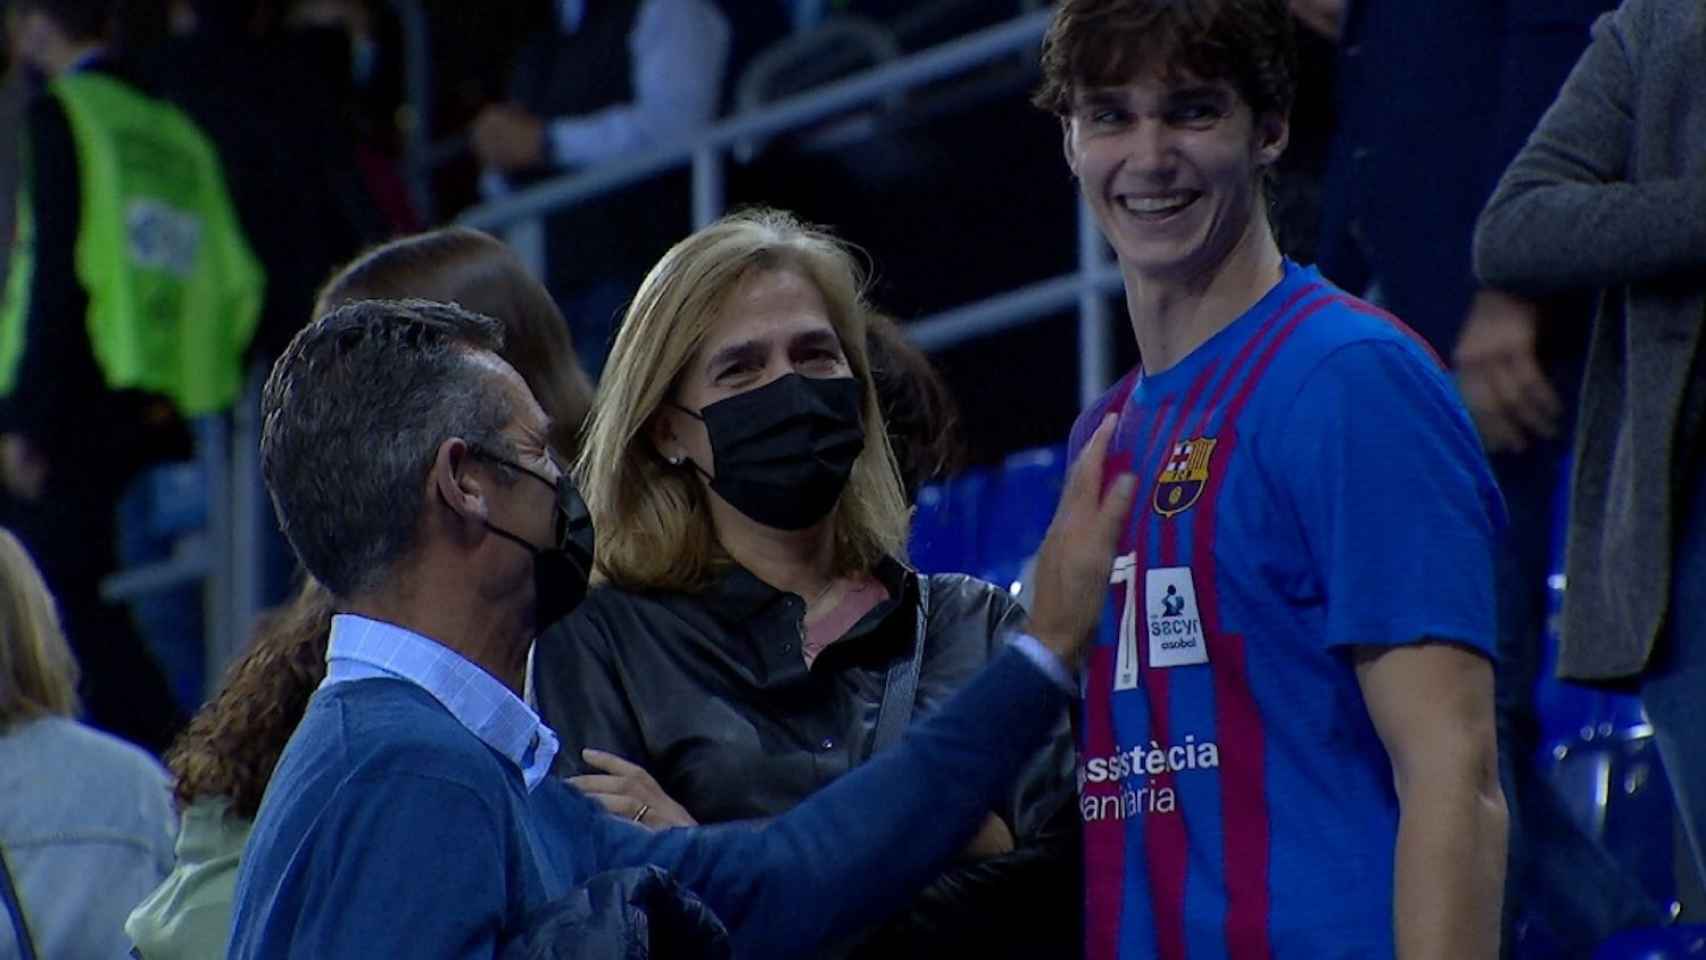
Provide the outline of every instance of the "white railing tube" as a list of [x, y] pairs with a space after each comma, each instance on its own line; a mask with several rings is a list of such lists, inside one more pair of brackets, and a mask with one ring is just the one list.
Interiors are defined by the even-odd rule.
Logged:
[[1107, 298], [1111, 290], [1097, 279], [1109, 269], [1107, 247], [1086, 201], [1079, 197], [1077, 205], [1079, 340], [1080, 404], [1086, 407], [1093, 403], [1112, 381], [1112, 336]]
[[741, 140], [766, 137], [805, 125], [894, 92], [904, 90], [981, 65], [997, 57], [1036, 45], [1046, 29], [1051, 13], [1045, 9], [894, 62], [877, 69], [783, 101], [773, 107], [733, 117], [681, 143], [667, 145], [586, 171], [549, 180], [473, 209], [458, 218], [464, 225], [493, 231], [530, 216], [568, 206], [690, 162], [696, 152], [706, 147], [724, 149]]
[[[1025, 324], [1045, 315], [1062, 311], [1080, 302], [1080, 292], [1085, 282], [1084, 274], [1075, 272], [1039, 282], [908, 323], [903, 328], [907, 337], [923, 351], [933, 352]], [[1090, 283], [1105, 295], [1121, 288], [1122, 279], [1116, 269], [1104, 268], [1090, 277]]]
[[693, 154], [692, 173], [693, 228], [699, 229], [709, 225], [724, 214], [726, 207], [725, 172], [723, 155], [719, 148], [708, 144], [700, 146]]

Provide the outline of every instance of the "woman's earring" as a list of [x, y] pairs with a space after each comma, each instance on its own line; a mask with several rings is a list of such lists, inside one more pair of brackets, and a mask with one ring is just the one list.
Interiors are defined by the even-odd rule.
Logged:
[[667, 458], [667, 462], [672, 466], [679, 467], [685, 462], [685, 455], [678, 454], [671, 457]]

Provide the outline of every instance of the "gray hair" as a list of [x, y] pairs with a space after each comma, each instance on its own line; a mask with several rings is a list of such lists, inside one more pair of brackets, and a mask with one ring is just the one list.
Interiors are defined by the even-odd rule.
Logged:
[[274, 366], [263, 393], [262, 473], [284, 532], [305, 569], [340, 598], [374, 589], [415, 546], [424, 507], [424, 481], [444, 440], [459, 436], [474, 448], [507, 455], [514, 448], [500, 432], [518, 413], [477, 357], [501, 350], [504, 332], [497, 321], [452, 305], [416, 300], [365, 300], [342, 305], [300, 330]]

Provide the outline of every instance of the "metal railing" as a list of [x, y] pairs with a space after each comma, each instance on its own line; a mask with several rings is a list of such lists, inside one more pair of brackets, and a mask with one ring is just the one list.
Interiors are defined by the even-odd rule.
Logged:
[[[742, 143], [794, 131], [837, 114], [975, 68], [1004, 56], [1035, 51], [1052, 13], [1041, 10], [773, 105], [732, 117], [692, 137], [589, 170], [546, 181], [468, 211], [458, 219], [464, 225], [503, 233], [535, 275], [544, 276], [543, 216], [685, 165], [691, 165], [694, 227], [705, 226], [726, 212], [725, 171], [729, 152]], [[915, 321], [904, 329], [925, 350], [938, 350], [1040, 319], [1077, 304], [1079, 320], [1079, 399], [1087, 405], [1111, 380], [1111, 350], [1107, 296], [1120, 288], [1120, 276], [1112, 267], [1090, 212], [1078, 203], [1078, 268], [1071, 273]]]
[[[685, 165], [691, 165], [694, 226], [706, 226], [726, 212], [725, 171], [730, 154], [741, 144], [795, 131], [832, 116], [967, 71], [1009, 55], [1034, 52], [1051, 16], [1045, 9], [767, 107], [732, 117], [690, 138], [587, 171], [540, 183], [466, 212], [459, 223], [503, 234], [535, 275], [544, 276], [543, 216]], [[201, 579], [206, 581], [208, 682], [212, 685], [244, 644], [258, 608], [261, 531], [267, 507], [259, 476], [258, 386], [265, 372], [259, 371], [232, 414], [207, 421], [201, 434], [201, 459], [207, 471], [209, 507], [206, 532], [165, 563], [117, 574], [104, 584], [104, 593], [115, 601]], [[1079, 400], [1088, 405], [1111, 380], [1109, 296], [1122, 285], [1089, 210], [1079, 201], [1077, 216], [1077, 270], [909, 323], [903, 329], [923, 350], [936, 351], [1033, 322], [1077, 306], [1079, 338]], [[424, 48], [424, 36], [416, 22], [411, 42]], [[412, 79], [424, 87], [424, 75]]]
[[[725, 212], [725, 168], [728, 153], [742, 143], [796, 130], [838, 114], [1011, 55], [1033, 52], [1047, 28], [1050, 10], [1039, 10], [996, 26], [776, 104], [732, 117], [688, 139], [568, 176], [558, 177], [470, 210], [459, 218], [464, 225], [502, 232], [536, 276], [544, 276], [544, 215], [691, 163], [693, 169], [693, 227], [704, 227]], [[1081, 201], [1078, 207], [1078, 270], [907, 324], [906, 333], [925, 350], [940, 350], [1078, 306], [1078, 398], [1087, 405], [1110, 383], [1112, 370], [1107, 295], [1119, 289], [1119, 273], [1111, 266], [1093, 217]]]

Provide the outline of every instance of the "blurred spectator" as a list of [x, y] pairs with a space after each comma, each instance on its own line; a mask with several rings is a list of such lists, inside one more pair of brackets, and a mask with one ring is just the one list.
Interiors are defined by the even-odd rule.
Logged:
[[267, 272], [266, 301], [251, 351], [267, 365], [308, 318], [317, 288], [331, 272], [369, 244], [382, 240], [388, 232], [356, 168], [356, 137], [340, 92], [348, 87], [350, 51], [340, 30], [287, 30], [269, 21], [268, 0], [199, 0], [181, 7], [177, 32], [149, 61], [158, 92], [184, 109], [218, 148], [231, 195], [254, 250]]
[[1699, 735], [1706, 718], [1706, 440], [1706, 371], [1699, 356], [1706, 306], [1706, 102], [1699, 80], [1706, 71], [1706, 9], [1696, 0], [1630, 0], [1595, 24], [1592, 43], [1503, 179], [1480, 221], [1475, 250], [1478, 275], [1489, 284], [1538, 298], [1595, 286], [1602, 291], [1582, 393], [1572, 492], [1559, 674], [1564, 678], [1637, 687], [1676, 797], [1699, 881], [1706, 882], [1706, 742]]
[[[240, 855], [268, 781], [312, 694], [323, 679], [333, 603], [325, 588], [309, 576], [289, 604], [262, 617], [249, 650], [228, 670], [221, 692], [195, 717], [167, 755], [182, 819], [173, 874], [134, 911], [126, 927], [146, 960], [224, 956]], [[344, 266], [320, 292], [313, 313], [316, 317], [353, 300], [409, 297], [454, 302], [501, 321], [506, 332], [502, 355], [524, 378], [553, 424], [551, 443], [564, 457], [575, 455], [578, 430], [591, 403], [591, 388], [575, 361], [562, 318], [546, 293], [505, 246], [488, 235], [463, 228], [448, 228], [387, 243]]]
[[[540, 638], [535, 650], [534, 690], [543, 716], [562, 739], [561, 763], [578, 786], [614, 812], [657, 828], [782, 816], [891, 745], [911, 719], [931, 715], [1005, 646], [1026, 615], [1003, 589], [958, 574], [919, 575], [902, 565], [907, 509], [890, 440], [879, 433], [881, 400], [942, 391], [924, 361], [878, 376], [871, 368], [858, 268], [842, 246], [782, 213], [756, 211], [723, 219], [674, 247], [650, 274], [621, 330], [577, 469], [600, 539], [597, 561], [610, 584], [589, 594], [580, 611]], [[988, 816], [971, 846], [892, 922], [869, 932], [853, 954], [874, 957], [1073, 955], [1079, 913], [1070, 731], [1062, 714], [1054, 736]], [[916, 476], [939, 437], [908, 432], [902, 438]], [[887, 360], [911, 350], [890, 329]], [[896, 677], [910, 665], [912, 686], [897, 694]], [[940, 406], [911, 412], [926, 423]]]
[[286, 33], [319, 40], [326, 63], [338, 65], [326, 74], [338, 96], [339, 112], [354, 126], [357, 169], [368, 193], [383, 216], [388, 234], [412, 233], [426, 226], [410, 200], [401, 169], [400, 151], [402, 92], [394, 22], [382, 14], [388, 9], [368, 0], [284, 0]]
[[1293, 0], [1292, 9], [1305, 23], [1340, 35], [1336, 82], [1338, 134], [1332, 148], [1320, 254], [1320, 267], [1333, 282], [1358, 295], [1369, 293], [1427, 339], [1441, 356], [1450, 354], [1476, 292], [1469, 250], [1475, 216], [1489, 197], [1498, 174], [1521, 145], [1584, 44], [1586, 26], [1611, 0], [1442, 0], [1424, 5], [1394, 0]]
[[[35, 956], [43, 958], [123, 957], [129, 950], [121, 925], [132, 906], [165, 876], [170, 866], [173, 831], [167, 778], [158, 764], [139, 749], [75, 722], [77, 666], [61, 630], [51, 595], [20, 541], [0, 528], [0, 798], [0, 861], [16, 889]], [[0, 924], [0, 945], [9, 944], [16, 933]], [[19, 957], [24, 951], [7, 948], [0, 955]]]
[[[682, 139], [716, 118], [729, 60], [731, 33], [726, 17], [708, 0], [557, 0], [557, 25], [522, 51], [513, 71], [510, 102], [487, 107], [473, 122], [473, 148], [487, 168], [489, 188], [497, 192], [556, 173], [587, 168]], [[547, 282], [569, 321], [577, 353], [595, 380], [602, 367], [617, 316], [652, 262], [689, 227], [689, 206], [682, 176], [672, 175], [557, 212], [547, 219]]]
[[[266, 297], [250, 353], [263, 371], [308, 317], [316, 288], [335, 267], [390, 232], [364, 176], [352, 102], [352, 46], [343, 27], [316, 28], [283, 25], [273, 0], [177, 0], [172, 19], [175, 33], [147, 57], [148, 74], [160, 95], [180, 106], [206, 133], [219, 152], [233, 202], [267, 276]], [[200, 647], [202, 617], [200, 591], [192, 587], [145, 599], [136, 606], [138, 624], [151, 638], [166, 633], [196, 638], [194, 656], [172, 670], [182, 704], [195, 710], [207, 692]], [[294, 557], [269, 517], [260, 548], [259, 603], [272, 606], [288, 596], [295, 570]], [[164, 537], [127, 537], [120, 547], [127, 567], [166, 558], [178, 533], [170, 530]], [[172, 488], [156, 487], [133, 491], [121, 509], [146, 512], [148, 494]]]
[[[1334, 71], [1337, 53], [1334, 37], [1307, 28], [1296, 31], [1298, 52], [1297, 89], [1291, 116], [1289, 143], [1268, 181], [1272, 224], [1282, 253], [1301, 263], [1318, 262], [1325, 181], [1334, 131]], [[1311, 25], [1302, 4], [1293, 4], [1293, 11], [1302, 24]]]
[[91, 721], [158, 750], [182, 721], [158, 668], [145, 651], [125, 612], [100, 600], [99, 582], [115, 568], [115, 509], [122, 490], [144, 467], [189, 457], [191, 444], [182, 418], [227, 408], [241, 387], [242, 359], [261, 303], [263, 278], [237, 225], [214, 149], [181, 112], [144, 92], [139, 75], [106, 50], [112, 0], [15, 0], [7, 11], [14, 50], [47, 84], [28, 109], [21, 235], [0, 320], [0, 483], [5, 489], [4, 519], [31, 548], [59, 600], [84, 672]]

